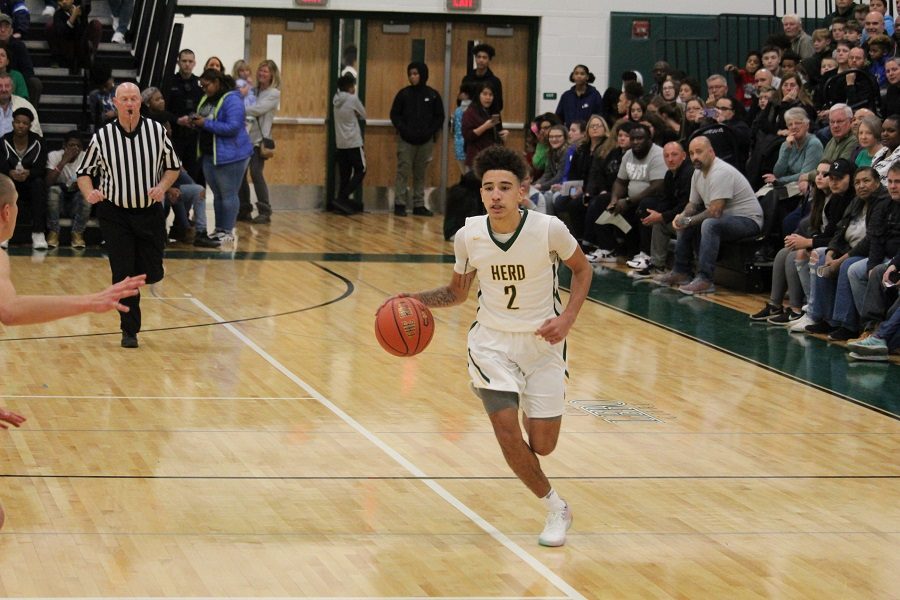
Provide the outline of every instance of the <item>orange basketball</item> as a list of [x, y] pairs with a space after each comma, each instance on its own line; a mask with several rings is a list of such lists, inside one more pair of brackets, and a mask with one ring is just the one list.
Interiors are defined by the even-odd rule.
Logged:
[[428, 307], [418, 300], [410, 297], [392, 299], [383, 305], [376, 314], [375, 327], [376, 338], [382, 347], [391, 354], [402, 357], [416, 355], [425, 349], [431, 340], [434, 332], [434, 322], [433, 317]]

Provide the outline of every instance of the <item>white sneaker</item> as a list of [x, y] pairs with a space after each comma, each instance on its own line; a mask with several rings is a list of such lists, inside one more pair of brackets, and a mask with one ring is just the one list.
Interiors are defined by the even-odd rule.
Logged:
[[545, 526], [538, 540], [540, 545], [551, 547], [557, 547], [565, 544], [567, 530], [570, 528], [573, 520], [572, 513], [567, 504], [564, 510], [549, 513], [546, 520]]
[[2, 241], [4, 242], [0, 242], [0, 248], [5, 249], [3, 250], [8, 249], [9, 243], [9, 241], [7, 240]]
[[119, 44], [125, 44], [126, 42], [124, 35], [120, 32], [116, 31], [118, 32], [115, 32], [111, 39], [112, 43]]
[[49, 246], [44, 233], [32, 233], [32, 248], [36, 250], [45, 250], [49, 248]]
[[617, 260], [614, 252], [609, 250], [599, 248], [587, 256], [587, 260], [592, 263], [615, 263]]
[[56, 8], [52, 6], [45, 6], [41, 14], [45, 17], [49, 16], [50, 17], [54, 16]]
[[650, 257], [645, 255], [641, 256], [639, 255], [632, 259], [633, 260], [626, 261], [626, 265], [634, 269], [638, 270], [642, 270], [649, 267], [651, 264]]
[[816, 322], [807, 314], [804, 315], [792, 323], [789, 327], [789, 332], [794, 333], [805, 333], [807, 326], [812, 324]]

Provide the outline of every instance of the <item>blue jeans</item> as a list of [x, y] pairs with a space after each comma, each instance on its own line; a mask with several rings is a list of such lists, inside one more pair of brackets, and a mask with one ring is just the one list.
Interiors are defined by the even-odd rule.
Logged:
[[755, 221], [747, 217], [733, 216], [723, 216], [719, 218], [707, 218], [698, 226], [689, 227], [678, 232], [675, 253], [675, 262], [674, 271], [678, 273], [689, 274], [691, 270], [691, 261], [693, 253], [693, 248], [699, 236], [698, 265], [698, 276], [708, 281], [712, 281], [721, 242], [741, 239], [756, 235], [760, 232], [760, 227]]
[[859, 331], [859, 316], [852, 292], [849, 274], [853, 266], [863, 263], [863, 269], [867, 261], [865, 257], [848, 257], [841, 265], [835, 290], [835, 298], [831, 324], [843, 327], [852, 331]]
[[240, 204], [239, 193], [242, 180], [245, 174], [249, 158], [235, 162], [222, 165], [214, 165], [212, 156], [204, 155], [202, 159], [203, 173], [208, 185], [212, 188], [216, 224], [215, 231], [231, 233], [236, 225], [236, 220]]
[[134, 0], [109, 0], [108, 2], [111, 14], [119, 19], [119, 25], [116, 32], [126, 34], [130, 24], [134, 7]]
[[60, 232], [59, 220], [61, 215], [72, 215], [72, 233], [84, 233], [90, 214], [92, 205], [84, 201], [81, 192], [77, 190], [73, 191], [65, 190], [60, 185], [54, 185], [49, 188], [48, 195], [47, 220], [47, 230], [53, 232]]
[[193, 207], [194, 225], [196, 230], [206, 232], [207, 224], [206, 220], [205, 187], [192, 183], [180, 185], [181, 195], [181, 201], [186, 210], [190, 211]]

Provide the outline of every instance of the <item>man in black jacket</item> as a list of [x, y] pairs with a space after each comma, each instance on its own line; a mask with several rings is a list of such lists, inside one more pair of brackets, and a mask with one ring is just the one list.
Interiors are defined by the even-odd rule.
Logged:
[[475, 69], [468, 72], [463, 78], [461, 84], [473, 90], [480, 89], [480, 84], [486, 81], [491, 83], [494, 94], [494, 100], [489, 110], [490, 114], [499, 114], [503, 108], [503, 99], [502, 84], [499, 78], [494, 74], [490, 68], [490, 64], [495, 55], [495, 50], [490, 44], [476, 44], [472, 50], [472, 55], [475, 61]]
[[445, 114], [441, 97], [436, 90], [426, 85], [428, 78], [428, 66], [421, 62], [412, 62], [406, 67], [410, 85], [400, 90], [395, 97], [390, 113], [391, 121], [399, 134], [397, 154], [397, 173], [395, 183], [394, 213], [398, 216], [407, 216], [406, 205], [409, 194], [408, 180], [411, 174], [413, 179], [412, 201], [414, 215], [423, 216], [432, 216], [432, 212], [425, 206], [424, 194], [426, 167], [431, 160], [435, 137], [443, 125]]

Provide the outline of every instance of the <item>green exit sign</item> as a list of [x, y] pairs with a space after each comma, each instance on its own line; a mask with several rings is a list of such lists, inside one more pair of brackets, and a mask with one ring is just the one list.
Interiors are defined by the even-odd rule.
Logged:
[[546, 100], [556, 100], [557, 98], [557, 93], [555, 92], [544, 92], [543, 95], [543, 99]]

